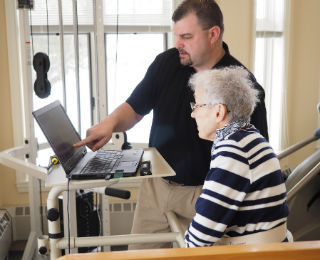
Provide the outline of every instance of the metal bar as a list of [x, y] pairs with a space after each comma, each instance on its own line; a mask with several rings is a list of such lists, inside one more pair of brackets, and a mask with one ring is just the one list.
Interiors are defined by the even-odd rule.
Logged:
[[78, 132], [81, 133], [81, 117], [80, 98], [80, 91], [79, 72], [79, 50], [78, 31], [78, 25], [77, 4], [77, 0], [73, 0], [73, 15], [74, 35], [74, 40], [75, 60], [75, 73], [76, 83], [77, 101], [77, 105], [78, 125]]
[[[100, 207], [102, 219], [104, 221], [101, 221], [102, 227], [102, 235], [105, 236], [109, 236], [111, 233], [110, 207], [108, 196], [104, 196], [105, 192], [105, 187], [101, 188], [103, 189], [100, 188], [102, 192], [99, 193], [100, 203]], [[111, 251], [111, 249], [110, 245], [103, 246], [103, 250], [104, 252]]]
[[65, 72], [65, 68], [64, 49], [64, 36], [63, 21], [62, 8], [62, 4], [61, 0], [58, 0], [59, 16], [59, 20], [60, 46], [60, 52], [61, 70], [62, 83], [63, 91], [63, 102], [65, 109], [67, 108], [66, 105], [66, 91]]
[[104, 33], [103, 10], [103, 0], [95, 0], [94, 3], [95, 10], [94, 17], [94, 28], [95, 50], [96, 72], [97, 72], [96, 76], [97, 82], [96, 81], [97, 93], [97, 101], [98, 121], [100, 121], [106, 117], [108, 113], [107, 102], [107, 93], [106, 74], [105, 51], [105, 37]]
[[[21, 62], [27, 66], [22, 66], [23, 70], [24, 111], [25, 127], [25, 137], [29, 142], [29, 153], [28, 163], [6, 155], [3, 159], [15, 169], [30, 168], [25, 173], [29, 174], [29, 187], [28, 192], [30, 211], [30, 223], [32, 235], [28, 237], [28, 240], [22, 259], [32, 259], [36, 249], [36, 243], [30, 240], [42, 234], [41, 229], [39, 224], [41, 220], [39, 206], [40, 206], [39, 193], [39, 186], [37, 178], [43, 179], [43, 176], [35, 166], [31, 167], [32, 163], [36, 163], [37, 151], [37, 142], [35, 136], [34, 125], [34, 121], [31, 114], [33, 110], [33, 87], [31, 70], [33, 58], [31, 55], [30, 42], [30, 26], [28, 13], [28, 10], [19, 11], [19, 20], [23, 22], [21, 28], [21, 34], [20, 34], [22, 45], [26, 47], [21, 49]], [[40, 174], [35, 178], [35, 177], [36, 173]], [[29, 167], [26, 167], [26, 163]]]
[[[70, 235], [70, 237], [77, 236], [77, 220], [76, 199], [76, 194], [75, 190], [64, 191], [63, 194], [63, 211], [64, 235], [67, 239]], [[69, 253], [78, 253], [78, 249], [73, 249], [69, 251], [71, 252]]]
[[[151, 234], [134, 234], [111, 236], [78, 237], [70, 237], [70, 248], [97, 246], [125, 245], [129, 244], [142, 243], [167, 242], [176, 242], [182, 247], [184, 244], [182, 230], [174, 214], [171, 212], [167, 214], [174, 232], [176, 229], [178, 232], [163, 233]], [[56, 239], [50, 238], [50, 259], [57, 259], [61, 254], [61, 249], [65, 249], [69, 248], [69, 237], [65, 237], [60, 239]], [[52, 208], [58, 208], [58, 197], [60, 193], [66, 190], [66, 186], [56, 186], [51, 188], [47, 198], [47, 207], [49, 211]], [[60, 221], [59, 219], [55, 221], [48, 221], [48, 230], [49, 234], [59, 234], [61, 230], [60, 229]], [[79, 184], [72, 185], [71, 181], [69, 189], [72, 190], [79, 188]], [[88, 186], [98, 186], [93, 184], [91, 185], [89, 184]]]
[[[57, 209], [59, 208], [58, 201], [58, 197], [60, 193], [64, 190], [64, 187], [58, 186], [51, 188], [51, 189], [48, 194], [47, 201], [47, 210], [53, 209]], [[50, 259], [56, 259], [61, 256], [61, 250], [58, 249], [57, 246], [58, 239], [49, 238], [50, 248]], [[58, 234], [61, 232], [60, 225], [60, 218], [58, 218], [58, 219], [54, 221], [49, 221], [48, 219], [48, 233], [51, 234]]]
[[35, 231], [31, 230], [28, 237], [26, 245], [24, 250], [23, 255], [21, 259], [24, 260], [24, 259], [27, 260], [31, 259], [30, 256], [33, 258], [35, 250], [37, 247], [37, 239], [39, 235]]
[[[167, 242], [173, 242], [177, 241], [178, 233], [174, 232], [169, 233], [145, 234], [133, 234], [125, 235], [105, 236], [83, 237], [74, 237], [70, 238], [70, 248], [87, 247], [95, 246], [114, 245], [125, 245], [137, 243], [144, 243]], [[64, 249], [68, 248], [68, 238], [63, 238], [58, 241], [56, 245], [58, 249]]]
[[306, 139], [289, 147], [277, 155], [278, 159], [280, 160], [291, 154], [296, 151], [305, 146], [318, 139], [320, 138], [317, 136], [313, 136], [311, 137]]
[[169, 224], [172, 231], [177, 233], [177, 235], [176, 240], [180, 247], [185, 247], [184, 234], [184, 232], [175, 214], [171, 211], [170, 211], [166, 213], [166, 215], [168, 219]]
[[320, 172], [320, 162], [308, 172], [293, 188], [288, 191], [287, 196], [287, 201], [291, 201], [289, 200], [302, 188], [308, 183], [311, 181], [314, 176]]
[[[0, 163], [18, 171], [26, 173], [31, 177], [34, 177], [38, 179], [45, 180], [46, 174], [47, 174], [47, 170], [43, 168], [37, 166], [33, 163], [23, 160], [25, 159], [20, 159], [13, 157], [10, 153], [10, 151], [18, 152], [13, 149], [10, 149], [3, 152], [0, 152]], [[21, 150], [26, 151], [27, 151], [24, 146]]]

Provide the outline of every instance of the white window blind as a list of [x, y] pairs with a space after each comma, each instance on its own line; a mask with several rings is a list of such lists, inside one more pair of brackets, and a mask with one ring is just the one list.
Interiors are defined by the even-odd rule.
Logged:
[[[31, 25], [38, 25], [43, 26], [47, 25], [47, 12], [48, 14], [48, 25], [59, 25], [59, 19], [58, 0], [35, 0], [34, 3], [34, 9], [32, 9], [32, 18]], [[93, 0], [77, 0], [77, 4], [78, 24], [81, 25], [93, 25]], [[73, 25], [73, 0], [61, 0], [62, 4], [63, 24], [66, 25]]]
[[266, 94], [265, 101], [266, 105], [269, 135], [269, 140], [276, 153], [280, 151], [284, 142], [283, 137], [286, 130], [284, 122], [286, 113], [285, 110], [285, 48], [285, 25], [286, 17], [285, 8], [286, 0], [256, 0], [256, 33], [255, 56], [255, 75], [264, 88]]
[[278, 1], [272, 0], [257, 0], [256, 3], [256, 30], [259, 32], [283, 32], [284, 28], [284, 3], [286, 3], [282, 0]]
[[118, 21], [118, 25], [143, 26], [170, 26], [171, 22], [172, 2], [171, 0], [104, 0], [104, 24], [109, 25], [116, 25]]
[[[171, 22], [172, 4], [172, 0], [104, 0], [103, 4], [104, 10], [104, 25], [117, 25], [136, 26], [170, 26]], [[48, 25], [59, 25], [59, 21], [58, 0], [36, 0], [34, 3], [34, 8], [32, 12], [32, 25], [47, 25], [47, 9], [48, 11]], [[76, 0], [77, 5], [78, 23], [80, 25], [93, 25], [93, 0]], [[63, 20], [64, 25], [73, 25], [73, 5], [72, 0], [62, 0]]]

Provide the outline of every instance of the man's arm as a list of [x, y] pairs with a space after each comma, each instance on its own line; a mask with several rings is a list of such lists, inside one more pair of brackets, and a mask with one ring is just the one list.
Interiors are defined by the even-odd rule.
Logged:
[[127, 130], [131, 128], [144, 117], [138, 114], [137, 114], [129, 104], [125, 102], [115, 109], [112, 113], [99, 123], [88, 129], [86, 134], [86, 138], [79, 142], [73, 145], [74, 147], [78, 147], [83, 145], [87, 145], [93, 152], [99, 149], [108, 142], [111, 138], [113, 132], [122, 132]]
[[257, 105], [252, 115], [251, 114], [251, 119], [250, 121], [260, 132], [266, 139], [268, 142], [269, 138], [268, 131], [267, 118], [267, 114], [264, 100], [264, 96], [262, 99], [260, 96], [260, 101]]
[[268, 131], [267, 117], [267, 113], [265, 103], [265, 94], [264, 90], [261, 85], [257, 82], [253, 75], [252, 74], [251, 80], [253, 81], [255, 89], [259, 90], [259, 101], [256, 106], [251, 116], [251, 120], [250, 121], [260, 132], [266, 139], [268, 142], [269, 138]]

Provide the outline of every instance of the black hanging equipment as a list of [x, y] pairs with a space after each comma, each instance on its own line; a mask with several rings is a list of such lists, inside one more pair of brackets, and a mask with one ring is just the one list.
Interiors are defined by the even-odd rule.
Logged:
[[49, 96], [51, 92], [51, 85], [47, 77], [47, 72], [49, 71], [50, 65], [50, 61], [48, 55], [44, 53], [40, 52], [36, 53], [33, 59], [33, 67], [37, 74], [36, 79], [34, 83], [34, 90], [36, 94], [39, 98], [45, 98]]
[[34, 83], [34, 90], [36, 94], [39, 98], [47, 98], [51, 93], [51, 85], [49, 81], [47, 76], [47, 72], [48, 72], [50, 67], [49, 52], [49, 26], [48, 5], [48, 1], [46, 0], [46, 7], [47, 29], [47, 33], [48, 55], [44, 53], [40, 52], [39, 52], [34, 55], [33, 41], [32, 24], [32, 13], [30, 8], [30, 22], [31, 20], [30, 26], [32, 41], [32, 49], [34, 57], [33, 58], [33, 67], [36, 72], [36, 79]]

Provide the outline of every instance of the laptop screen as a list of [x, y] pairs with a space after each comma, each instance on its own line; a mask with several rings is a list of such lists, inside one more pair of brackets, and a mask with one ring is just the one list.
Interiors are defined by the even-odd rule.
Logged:
[[87, 152], [85, 147], [74, 148], [72, 145], [80, 140], [80, 138], [73, 126], [60, 102], [56, 101], [38, 110], [33, 112], [35, 118], [47, 139], [67, 174], [69, 174], [75, 166]]

